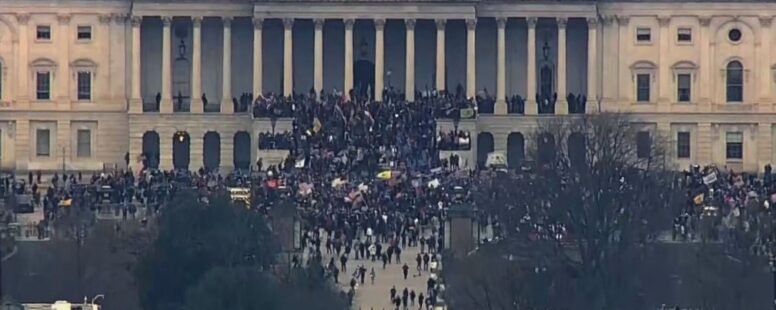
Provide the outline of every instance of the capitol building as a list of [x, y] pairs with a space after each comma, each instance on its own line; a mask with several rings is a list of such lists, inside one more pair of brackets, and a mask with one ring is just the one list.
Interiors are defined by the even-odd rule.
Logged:
[[[0, 170], [100, 170], [106, 167], [136, 166], [140, 153], [158, 151], [160, 169], [184, 168], [197, 169], [208, 159], [225, 171], [243, 167], [261, 157], [268, 161], [284, 157], [284, 152], [258, 149], [259, 132], [290, 129], [290, 119], [272, 121], [234, 110], [233, 99], [248, 94], [343, 90], [364, 84], [373, 85], [376, 99], [388, 87], [407, 92], [407, 99], [413, 101], [414, 90], [457, 88], [460, 84], [469, 98], [485, 91], [497, 99], [494, 110], [454, 125], [472, 133], [472, 151], [461, 152], [467, 160], [476, 161], [493, 151], [522, 158], [530, 142], [530, 132], [544, 119], [610, 111], [631, 112], [647, 137], [659, 134], [669, 138], [672, 157], [679, 169], [691, 164], [714, 164], [753, 172], [776, 159], [776, 1], [624, 1], [422, 0], [276, 0], [1, 0], [0, 5]], [[534, 97], [560, 94], [554, 113], [539, 113]], [[524, 114], [510, 113], [504, 98], [518, 95], [526, 99]], [[570, 111], [565, 94], [583, 95], [588, 100], [583, 111]], [[453, 122], [440, 120], [439, 129], [451, 130]]]

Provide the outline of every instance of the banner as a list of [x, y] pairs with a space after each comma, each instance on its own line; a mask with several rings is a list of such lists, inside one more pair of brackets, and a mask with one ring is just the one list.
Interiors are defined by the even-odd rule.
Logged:
[[459, 113], [460, 113], [460, 118], [470, 118], [474, 117], [475, 111], [474, 113], [474, 109], [470, 108], [465, 108], [467, 109], [461, 109]]
[[391, 170], [386, 170], [388, 171], [384, 171], [377, 174], [377, 178], [383, 180], [388, 180], [392, 178], [392, 174], [393, 175]]
[[704, 184], [708, 185], [713, 183], [717, 181], [717, 176], [715, 172], [713, 172], [703, 177], [703, 180]]

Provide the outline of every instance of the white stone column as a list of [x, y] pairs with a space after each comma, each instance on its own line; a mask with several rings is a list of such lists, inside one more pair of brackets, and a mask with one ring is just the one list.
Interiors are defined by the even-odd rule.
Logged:
[[201, 87], [201, 29], [202, 17], [198, 16], [192, 17], [192, 66], [191, 76], [190, 113], [203, 113], [204, 109], [201, 98], [202, 94]]
[[445, 59], [446, 51], [445, 35], [446, 31], [446, 19], [438, 19], [435, 21], [436, 25], [436, 76], [435, 83], [436, 89], [440, 91], [445, 90], [446, 82], [445, 76], [446, 57]]
[[381, 102], [384, 88], [384, 33], [385, 19], [374, 19], [375, 33], [375, 79], [374, 100]]
[[[617, 15], [617, 19], [619, 28], [618, 61], [617, 59], [620, 83], [620, 87], [618, 87], [618, 96], [620, 103], [628, 104], [629, 103], [634, 102], [633, 98], [635, 91], [635, 86], [632, 88], [632, 76], [629, 69], [630, 63], [629, 55], [626, 42], [631, 42], [633, 36], [629, 31], [629, 16], [621, 15]], [[705, 49], [701, 48], [702, 52]]]
[[597, 28], [598, 22], [597, 18], [587, 18], [588, 28], [588, 55], [587, 78], [587, 96], [586, 113], [591, 113], [598, 112], [597, 101], [597, 77], [596, 73], [598, 68], [597, 61]]
[[69, 104], [72, 96], [70, 94], [74, 92], [70, 92], [70, 81], [71, 77], [70, 72], [70, 61], [69, 44], [74, 40], [70, 30], [70, 25], [71, 15], [67, 14], [60, 14], [56, 17], [59, 23], [60, 39], [55, 41], [58, 45], [56, 53], [59, 58], [58, 60], [59, 64], [57, 72], [54, 77], [54, 80], [57, 81], [57, 86], [55, 94], [57, 99], [57, 103], [63, 105]]
[[29, 41], [28, 24], [30, 16], [26, 13], [21, 13], [16, 16], [18, 24], [18, 28], [19, 38], [25, 38], [18, 40], [18, 63], [16, 66], [18, 73], [16, 96], [20, 102], [28, 103], [30, 98], [30, 94], [32, 90], [29, 85], [30, 78], [29, 75], [30, 71], [27, 65], [29, 62]]
[[536, 26], [538, 19], [535, 17], [528, 17], [526, 20], [528, 29], [527, 40], [527, 70], [526, 74], [527, 78], [527, 82], [525, 104], [525, 108], [524, 110], [526, 115], [535, 115], [538, 113], [538, 109], [536, 101], [536, 32]]
[[410, 102], [414, 102], [415, 98], [415, 72], [414, 68], [415, 62], [415, 32], [414, 34], [416, 19], [405, 19], [406, 35], [406, 56], [405, 71], [406, 75], [405, 82], [405, 99]]
[[168, 16], [163, 16], [162, 19], [163, 24], [162, 43], [162, 81], [161, 92], [160, 113], [172, 113], [173, 111], [171, 89], [172, 82], [171, 75], [171, 27], [172, 17]]
[[319, 94], [323, 89], [323, 28], [325, 21], [324, 19], [314, 19], [314, 30], [315, 28], [314, 37], [314, 87], [315, 91]]
[[262, 93], [263, 89], [263, 19], [259, 18], [253, 18], [252, 22], [254, 27], [253, 38], [253, 79], [252, 90], [254, 98], [258, 98]]
[[496, 94], [496, 101], [494, 109], [495, 114], [500, 115], [504, 115], [508, 113], [505, 99], [506, 97], [506, 82], [505, 84], [506, 76], [506, 36], [505, 32], [507, 20], [506, 18], [497, 18], [497, 61]]
[[203, 132], [198, 129], [193, 131], [189, 132], [190, 150], [190, 157], [188, 170], [192, 171], [196, 171], [204, 166], [204, 136]]
[[219, 170], [222, 174], [226, 174], [231, 173], [234, 169], [234, 132], [229, 131], [221, 133], [220, 156], [220, 163]]
[[658, 79], [658, 110], [663, 111], [668, 111], [672, 96], [672, 91], [671, 82], [674, 80], [671, 75], [672, 71], [670, 67], [672, 65], [669, 60], [670, 47], [673, 43], [669, 34], [669, 27], [671, 20], [671, 16], [658, 16], [659, 30]]
[[283, 96], [289, 96], [293, 94], [293, 29], [294, 19], [290, 18], [285, 18], [287, 19], [283, 19], [284, 31], [284, 55], [283, 62], [284, 66], [283, 85]]
[[353, 87], [353, 33], [354, 19], [344, 19], [344, 26], [345, 30], [344, 41], [345, 46], [344, 49], [344, 82], [343, 93], [346, 99], [350, 99], [349, 94]]
[[223, 17], [223, 54], [222, 61], [223, 59], [222, 82], [222, 96], [220, 110], [221, 114], [229, 114], [234, 113], [234, 105], [232, 100], [231, 77], [231, 67], [232, 63], [231, 58], [231, 29], [232, 17]]
[[466, 94], [468, 98], [474, 98], [476, 95], [476, 40], [476, 27], [477, 19], [466, 19], [467, 31], [467, 69], [466, 90]]
[[711, 38], [709, 26], [711, 18], [707, 16], [702, 16], [698, 18], [700, 29], [700, 57], [698, 74], [700, 78], [699, 88], [699, 101], [705, 105], [710, 104], [713, 86], [711, 84], [711, 79], [713, 72], [710, 61], [710, 44]]
[[568, 95], [567, 86], [566, 46], [567, 42], [566, 28], [567, 22], [567, 18], [557, 18], [558, 36], [557, 75], [557, 93], [558, 99], [556, 103], [556, 110], [557, 114], [569, 114], [568, 103], [565, 97]]
[[760, 45], [758, 55], [759, 60], [757, 62], [760, 68], [760, 77], [761, 85], [759, 85], [760, 91], [760, 98], [759, 102], [762, 104], [768, 104], [772, 103], [772, 99], [773, 77], [771, 73], [772, 60], [771, 43], [771, 39], [774, 33], [771, 27], [773, 18], [772, 16], [762, 16], [759, 18], [761, 27], [760, 36]]
[[142, 104], [141, 89], [140, 85], [141, 81], [141, 65], [140, 54], [141, 38], [140, 29], [142, 21], [142, 17], [138, 16], [131, 16], [132, 34], [131, 70], [131, 82], [130, 105], [130, 113], [143, 113]]
[[[98, 33], [97, 37], [106, 41], [110, 44], [107, 51], [105, 58], [108, 62], [108, 76], [103, 79], [100, 79], [100, 84], [93, 88], [92, 95], [92, 101], [98, 100], [102, 102], [113, 104], [115, 103], [114, 99], [117, 97], [114, 92], [113, 80], [122, 75], [119, 74], [114, 74], [114, 72], [118, 72], [114, 69], [116, 63], [121, 62], [117, 59], [123, 60], [123, 58], [117, 58], [116, 51], [120, 46], [115, 45], [116, 35], [114, 32], [112, 21], [113, 17], [109, 14], [101, 14], [97, 17], [101, 27], [107, 30], [102, 33]], [[77, 88], [77, 74], [73, 76], [75, 80], [74, 82]], [[75, 95], [73, 100], [77, 100], [77, 95]], [[77, 93], [75, 88], [72, 93]], [[92, 72], [92, 77], [94, 77], [94, 72]]]

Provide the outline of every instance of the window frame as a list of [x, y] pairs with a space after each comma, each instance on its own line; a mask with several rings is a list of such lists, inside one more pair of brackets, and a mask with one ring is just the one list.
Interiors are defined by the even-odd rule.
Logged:
[[[690, 45], [694, 42], [693, 29], [692, 27], [684, 26], [680, 27], [677, 27], [676, 38], [676, 42], [679, 44], [686, 45]], [[685, 35], [690, 37], [686, 40], [682, 40], [682, 35]], [[687, 33], [682, 33], [685, 32]]]
[[[77, 101], [88, 102], [92, 101], [93, 95], [93, 73], [88, 70], [80, 70], [76, 72], [76, 97]], [[85, 86], [82, 84], [82, 75], [85, 75], [88, 79], [88, 89], [82, 93], [82, 89], [81, 88]], [[80, 96], [85, 93], [85, 96]]]
[[[693, 74], [688, 72], [679, 72], [675, 74], [676, 78], [676, 102], [681, 103], [690, 103], [693, 99], [692, 94], [693, 96], [692, 88], [693, 90]], [[686, 76], [688, 85], [686, 90], [687, 94], [686, 100], [683, 100], [682, 91], [682, 78]]]
[[[79, 42], [90, 42], [93, 38], [93, 29], [92, 25], [88, 24], [82, 24], [76, 26], [76, 41]], [[81, 38], [81, 29], [84, 28], [88, 28], [88, 38]]]
[[[92, 153], [93, 147], [92, 130], [88, 128], [79, 128], [76, 132], [76, 152], [75, 157], [81, 159], [87, 159], [93, 157]], [[81, 134], [85, 133], [88, 138], [88, 147], [82, 155], [82, 145]]]
[[[647, 130], [643, 130], [636, 133], [636, 155], [637, 159], [647, 159], [651, 157], [652, 137], [651, 132]], [[642, 149], [643, 146], [642, 139], [646, 138], [646, 150]]]
[[[743, 64], [740, 60], [735, 59], [726, 63], [724, 70], [725, 76], [725, 102], [735, 104], [743, 103], [745, 98], [744, 94], [745, 88], [745, 68]], [[733, 84], [731, 81], [731, 72], [734, 70], [739, 72], [739, 78], [740, 82], [737, 84]], [[738, 89], [738, 96], [734, 97], [731, 97], [731, 89]], [[731, 68], [734, 64], [738, 64], [738, 68]]]
[[[744, 149], [743, 148], [744, 136], [743, 132], [739, 131], [726, 131], [725, 134], [725, 153], [727, 161], [742, 161]], [[732, 135], [734, 139], [730, 139]], [[741, 139], [735, 139], [739, 137]], [[737, 141], [734, 140], [741, 140]]]
[[[635, 74], [635, 98], [637, 103], [648, 103], [652, 102], [652, 94], [651, 96], [652, 88], [652, 74], [648, 72], [639, 72]], [[642, 100], [640, 95], [644, 87], [640, 86], [641, 78], [646, 77], [646, 100]]]
[[[635, 40], [636, 44], [640, 44], [642, 45], [647, 44], [651, 44], [653, 40], [652, 41], [652, 36], [651, 27], [645, 26], [637, 26], [635, 29]], [[647, 31], [646, 32], [647, 39], [645, 40], [640, 39], [639, 36], [645, 34], [641, 34], [639, 33], [643, 31]]]
[[[40, 157], [51, 158], [51, 128], [35, 128], [35, 151], [36, 157]], [[40, 134], [44, 132], [47, 134], [46, 152], [45, 153], [39, 148], [42, 146], [41, 142], [41, 138]]]
[[677, 131], [676, 136], [677, 137], [676, 144], [676, 155], [677, 159], [690, 159], [692, 152], [692, 137], [690, 131]]
[[[39, 70], [35, 72], [35, 101], [51, 101], [53, 96], [52, 95], [52, 86], [51, 88], [52, 80], [52, 72], [47, 70]], [[41, 82], [42, 84], [41, 78], [42, 74], [46, 76], [46, 87], [47, 88], [44, 92], [41, 87]], [[44, 93], [47, 95], [46, 98], [42, 98], [40, 95]]]
[[[36, 42], [51, 42], [52, 40], [52, 28], [50, 24], [37, 24], [35, 28], [35, 34], [36, 34], [35, 38]], [[41, 34], [46, 33], [46, 32], [41, 32], [42, 28], [43, 28], [47, 29], [47, 36], [49, 37], [41, 37]]]

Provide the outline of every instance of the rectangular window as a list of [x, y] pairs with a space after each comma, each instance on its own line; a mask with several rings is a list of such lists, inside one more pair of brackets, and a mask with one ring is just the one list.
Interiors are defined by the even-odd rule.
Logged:
[[36, 129], [36, 156], [41, 157], [50, 157], [50, 129]]
[[91, 73], [86, 71], [80, 71], [77, 75], [77, 96], [78, 100], [84, 100], [86, 101], [91, 100]]
[[677, 132], [677, 158], [690, 158], [691, 150], [691, 145], [690, 132]]
[[637, 148], [636, 150], [637, 154], [637, 158], [649, 158], [651, 151], [651, 139], [649, 131], [642, 131], [637, 133]]
[[650, 74], [637, 74], [636, 78], [637, 82], [637, 102], [650, 102]]
[[39, 25], [36, 29], [36, 38], [39, 40], [50, 40], [51, 38], [51, 30], [50, 26], [43, 25]]
[[685, 43], [692, 42], [692, 29], [690, 28], [678, 28], [677, 37], [677, 41]]
[[743, 159], [743, 134], [740, 132], [726, 132], [726, 157], [729, 161], [731, 159], [738, 160]]
[[677, 74], [677, 96], [678, 102], [691, 102], [691, 74]]
[[78, 26], [77, 31], [77, 40], [84, 41], [86, 41], [91, 40], [92, 36], [92, 30], [91, 26]]
[[91, 157], [91, 131], [87, 129], [79, 129], [77, 132], [77, 157], [82, 158], [87, 158]]
[[50, 72], [36, 72], [36, 100], [50, 100], [51, 96], [50, 91], [50, 79], [51, 77]]
[[643, 43], [650, 42], [651, 42], [651, 29], [649, 28], [637, 28], [636, 31], [636, 36], [637, 42]]

